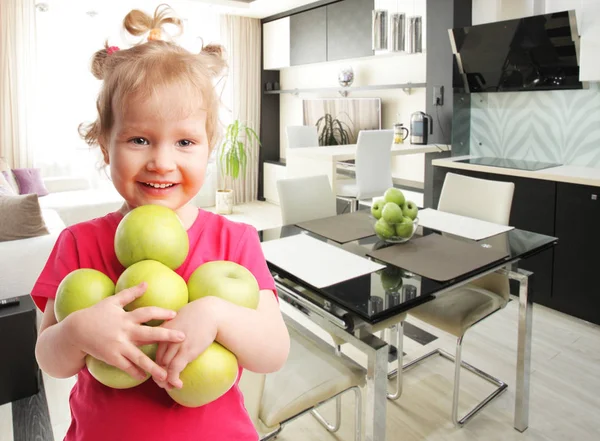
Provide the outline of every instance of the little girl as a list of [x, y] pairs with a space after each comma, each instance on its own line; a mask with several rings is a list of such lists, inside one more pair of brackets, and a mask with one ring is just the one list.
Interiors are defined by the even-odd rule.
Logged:
[[[257, 440], [258, 436], [245, 409], [242, 396], [237, 383], [222, 397], [202, 407], [188, 408], [176, 404], [164, 389], [182, 386], [179, 373], [215, 340], [234, 352], [241, 368], [261, 373], [275, 372], [285, 363], [289, 349], [289, 337], [278, 306], [274, 282], [267, 267], [255, 228], [196, 208], [189, 203], [202, 187], [208, 158], [218, 139], [218, 100], [212, 83], [225, 67], [220, 46], [205, 46], [200, 54], [193, 54], [166, 39], [162, 26], [167, 23], [181, 27], [181, 22], [159, 7], [152, 18], [134, 9], [124, 19], [124, 28], [134, 36], [149, 35], [148, 41], [127, 49], [106, 46], [95, 54], [92, 65], [93, 75], [104, 81], [97, 102], [98, 118], [82, 131], [89, 145], [99, 145], [105, 162], [110, 168], [113, 184], [126, 201], [120, 211], [66, 228], [61, 234], [32, 292], [35, 303], [44, 312], [36, 349], [37, 360], [42, 370], [55, 378], [66, 378], [77, 374], [77, 382], [70, 395], [71, 421], [66, 441], [143, 441]], [[75, 312], [58, 324], [54, 312], [54, 300], [59, 283], [70, 272], [79, 268], [93, 268], [106, 274], [115, 282], [124, 270], [114, 252], [114, 233], [122, 217], [133, 208], [147, 204], [158, 204], [175, 210], [188, 232], [190, 249], [187, 259], [176, 271], [187, 281], [192, 272], [204, 262], [218, 260], [234, 261], [248, 268], [255, 275], [261, 289], [259, 307], [254, 311], [214, 297], [193, 301], [177, 312], [151, 307], [125, 312], [123, 307], [144, 293], [145, 284], [120, 292], [89, 308]], [[153, 378], [134, 388], [119, 390], [106, 387], [91, 377], [84, 360], [87, 353], [140, 378], [148, 371]], [[159, 341], [156, 363], [142, 353], [137, 346]], [[160, 327], [141, 325], [151, 319], [167, 320]]]

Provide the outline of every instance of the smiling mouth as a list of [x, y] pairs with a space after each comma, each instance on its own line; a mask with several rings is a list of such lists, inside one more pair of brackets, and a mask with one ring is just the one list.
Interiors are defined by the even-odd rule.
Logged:
[[160, 189], [169, 188], [177, 184], [173, 183], [150, 183], [142, 182], [142, 184], [148, 187]]

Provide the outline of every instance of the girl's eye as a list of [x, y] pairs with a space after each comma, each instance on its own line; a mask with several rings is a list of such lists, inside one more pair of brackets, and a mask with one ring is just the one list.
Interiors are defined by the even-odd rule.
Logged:
[[132, 142], [137, 145], [148, 145], [149, 143], [147, 139], [139, 137], [135, 138], [132, 138], [131, 141]]
[[181, 147], [188, 147], [194, 144], [193, 143], [193, 142], [189, 140], [185, 139], [178, 141], [178, 145]]

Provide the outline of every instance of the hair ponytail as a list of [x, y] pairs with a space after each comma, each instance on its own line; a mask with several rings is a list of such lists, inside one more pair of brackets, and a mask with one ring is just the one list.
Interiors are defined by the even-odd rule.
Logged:
[[225, 51], [223, 45], [213, 44], [208, 44], [201, 49], [200, 55], [206, 56], [206, 65], [209, 69], [213, 76], [218, 76], [222, 73], [226, 66], [225, 55]]
[[[148, 33], [148, 40], [167, 40], [181, 34], [183, 30], [183, 24], [181, 20], [174, 15], [174, 11], [166, 4], [160, 4], [155, 10], [153, 18], [146, 13], [140, 10], [135, 9], [129, 12], [124, 18], [123, 23], [125, 30], [134, 36], [142, 36]], [[164, 28], [165, 25], [172, 25], [177, 28], [177, 32], [173, 35], [169, 35]]]

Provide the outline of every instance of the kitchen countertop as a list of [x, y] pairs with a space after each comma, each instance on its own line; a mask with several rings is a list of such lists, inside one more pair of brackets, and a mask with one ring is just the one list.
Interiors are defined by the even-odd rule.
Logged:
[[[347, 145], [307, 147], [287, 149], [286, 155], [289, 163], [290, 158], [299, 157], [307, 157], [315, 159], [320, 159], [338, 161], [350, 160], [356, 158], [356, 144], [351, 144]], [[425, 145], [407, 144], [392, 144], [391, 151], [391, 155], [407, 155], [425, 153], [449, 151], [452, 146], [445, 144], [429, 144]]]
[[534, 171], [480, 165], [458, 162], [460, 160], [474, 158], [478, 156], [467, 155], [433, 160], [432, 165], [434, 166], [475, 171], [504, 175], [521, 177], [585, 185], [600, 187], [600, 168], [587, 167], [583, 166], [565, 165]]

